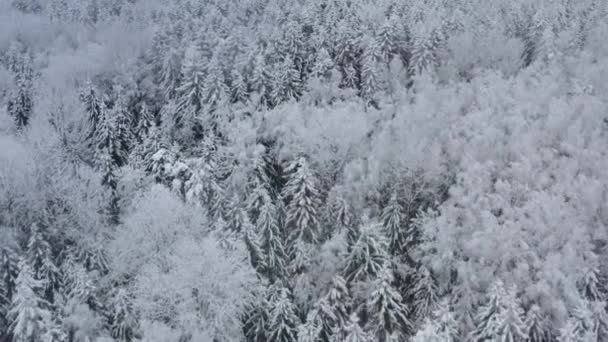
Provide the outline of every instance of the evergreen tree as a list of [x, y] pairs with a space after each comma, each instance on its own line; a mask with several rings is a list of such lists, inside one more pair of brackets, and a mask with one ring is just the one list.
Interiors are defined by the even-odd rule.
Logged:
[[226, 216], [228, 220], [227, 224], [228, 228], [234, 232], [239, 232], [243, 231], [243, 225], [250, 224], [248, 216], [245, 210], [242, 206], [242, 202], [239, 197], [238, 193], [234, 193], [231, 199], [228, 204], [228, 211]]
[[151, 134], [153, 129], [156, 125], [155, 119], [153, 114], [150, 110], [147, 104], [145, 102], [140, 105], [139, 116], [136, 129], [135, 129], [137, 137], [140, 143], [143, 143], [146, 138]]
[[254, 58], [252, 68], [252, 73], [250, 82], [251, 86], [251, 90], [256, 93], [259, 98], [260, 104], [268, 104], [270, 100], [269, 98], [270, 94], [271, 85], [270, 84], [270, 74], [266, 60], [263, 52], [259, 52]]
[[287, 257], [283, 241], [283, 237], [278, 224], [277, 219], [278, 214], [276, 208], [270, 198], [266, 198], [261, 208], [257, 223], [257, 229], [260, 235], [262, 241], [261, 246], [265, 260], [267, 278], [272, 282], [277, 279], [283, 277], [287, 274], [286, 267]]
[[178, 130], [184, 129], [191, 130], [186, 132], [186, 134], [200, 134], [201, 127], [199, 120], [199, 116], [204, 105], [204, 82], [206, 75], [206, 71], [203, 65], [204, 61], [202, 53], [197, 45], [193, 44], [187, 49], [182, 66], [181, 75], [182, 82], [177, 89], [177, 105], [173, 114], [174, 128]]
[[245, 104], [248, 102], [249, 95], [248, 90], [248, 86], [245, 78], [242, 72], [233, 69], [231, 77], [232, 82], [231, 83], [231, 98], [233, 103], [239, 102]]
[[429, 269], [422, 265], [418, 269], [414, 278], [412, 292], [414, 300], [414, 311], [417, 322], [423, 322], [425, 318], [430, 316], [430, 315], [437, 307], [438, 303], [437, 288], [437, 284]]
[[12, 300], [16, 290], [16, 280], [19, 274], [18, 263], [18, 256], [9, 247], [0, 248], [0, 337], [3, 338], [9, 336], [9, 326], [10, 322], [8, 319], [8, 315]]
[[405, 253], [406, 249], [406, 243], [407, 239], [406, 232], [406, 224], [404, 214], [404, 210], [402, 206], [398, 201], [396, 193], [393, 193], [388, 203], [382, 213], [382, 221], [385, 233], [388, 239], [390, 252], [394, 255], [399, 255]]
[[517, 298], [516, 290], [514, 287], [506, 291], [503, 286], [502, 282], [498, 281], [491, 287], [487, 303], [479, 308], [477, 318], [477, 325], [474, 334], [477, 341], [490, 341], [497, 340], [512, 342], [525, 341], [527, 337], [523, 318], [524, 313]]
[[247, 310], [244, 321], [244, 331], [247, 341], [252, 342], [264, 342], [268, 341], [266, 332], [269, 316], [270, 304], [267, 300], [266, 296], [262, 295], [260, 298], [252, 303]]
[[532, 305], [528, 311], [526, 315], [525, 322], [526, 329], [527, 341], [532, 342], [545, 342], [550, 341], [551, 334], [550, 333], [550, 328], [546, 318], [541, 311], [540, 307], [536, 305]]
[[367, 308], [369, 319], [367, 325], [367, 329], [376, 337], [377, 341], [383, 342], [392, 341], [395, 337], [397, 341], [404, 339], [413, 332], [413, 324], [407, 319], [408, 310], [402, 301], [402, 297], [392, 285], [393, 279], [392, 271], [385, 265], [379, 273], [377, 278], [373, 284], [373, 289], [367, 303]]
[[427, 317], [419, 330], [412, 339], [412, 342], [453, 342], [457, 340], [458, 336], [458, 323], [454, 318], [446, 299], [439, 304], [437, 308], [433, 313], [432, 317]]
[[608, 295], [606, 289], [607, 280], [605, 276], [601, 274], [599, 267], [591, 267], [586, 270], [582, 279], [578, 283], [579, 291], [587, 300], [592, 301], [605, 301], [608, 299]]
[[42, 289], [42, 284], [34, 278], [34, 273], [30, 266], [26, 262], [22, 261], [19, 266], [20, 271], [16, 281], [16, 291], [13, 297], [11, 307], [8, 314], [11, 325], [12, 341], [17, 342], [33, 342], [42, 340], [49, 329], [52, 316], [49, 310], [49, 303], [42, 298], [39, 293]]
[[61, 284], [61, 275], [59, 270], [54, 261], [52, 250], [47, 238], [43, 233], [39, 224], [33, 224], [30, 229], [30, 235], [27, 246], [26, 260], [32, 269], [34, 278], [43, 286], [44, 292], [44, 298], [52, 304], [54, 301], [55, 293], [59, 288]]
[[245, 227], [244, 236], [245, 244], [246, 244], [249, 255], [250, 262], [251, 264], [257, 272], [263, 275], [267, 275], [274, 270], [269, 268], [266, 264], [267, 258], [262, 249], [260, 238], [258, 234], [254, 231], [253, 226], [249, 225]]
[[292, 301], [290, 293], [288, 289], [283, 287], [277, 287], [278, 294], [273, 295], [267, 333], [269, 341], [278, 342], [293, 342], [297, 341], [297, 327], [299, 323], [299, 320], [296, 314], [296, 309]]
[[123, 342], [133, 341], [137, 337], [138, 329], [137, 319], [133, 310], [131, 300], [125, 290], [126, 289], [118, 288], [110, 293], [109, 301], [107, 306], [107, 310], [106, 314], [108, 322], [108, 327], [112, 336], [116, 341]]
[[176, 48], [170, 48], [167, 52], [163, 54], [162, 59], [160, 73], [160, 84], [161, 90], [166, 99], [174, 99], [176, 96], [178, 87], [181, 80], [180, 68], [181, 68], [181, 56]]
[[34, 75], [31, 57], [25, 52], [19, 59], [14, 72], [14, 79], [15, 87], [12, 92], [7, 103], [7, 111], [14, 121], [17, 128], [22, 129], [28, 125], [31, 115], [33, 107], [33, 87]]
[[340, 333], [336, 333], [333, 337], [332, 342], [370, 342], [375, 340], [370, 335], [363, 330], [359, 324], [359, 320], [356, 314], [353, 313], [344, 329], [344, 331]]
[[283, 198], [287, 204], [287, 211], [286, 224], [290, 232], [289, 240], [292, 244], [299, 240], [309, 243], [314, 243], [318, 241], [319, 236], [319, 220], [318, 211], [321, 204], [320, 194], [318, 188], [318, 181], [309, 166], [307, 161], [303, 156], [292, 162], [285, 171], [290, 174], [283, 193]]
[[105, 108], [105, 103], [98, 93], [98, 91], [89, 80], [81, 91], [80, 94], [80, 99], [84, 106], [86, 115], [86, 123], [87, 123], [85, 139], [89, 141], [89, 148], [94, 148], [94, 137], [98, 129], [98, 124], [104, 114]]
[[379, 234], [380, 228], [376, 223], [362, 228], [357, 242], [353, 245], [349, 254], [346, 258], [346, 264], [344, 272], [345, 278], [349, 281], [362, 281], [370, 279], [376, 276], [388, 261], [387, 246], [386, 238], [383, 235]]

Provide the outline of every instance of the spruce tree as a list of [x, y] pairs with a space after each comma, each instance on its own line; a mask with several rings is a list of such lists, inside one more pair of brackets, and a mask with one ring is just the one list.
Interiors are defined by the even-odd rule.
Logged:
[[299, 318], [297, 317], [295, 305], [293, 304], [290, 292], [286, 287], [277, 287], [277, 293], [272, 295], [271, 298], [272, 299], [268, 325], [267, 334], [269, 341], [278, 342], [297, 342], [297, 327], [299, 323]]
[[337, 333], [332, 336], [332, 342], [371, 342], [376, 340], [363, 330], [359, 324], [359, 319], [356, 313], [352, 313], [350, 318], [343, 331]]
[[408, 311], [407, 307], [403, 304], [401, 296], [396, 289], [392, 286], [393, 278], [392, 272], [389, 267], [385, 266], [379, 272], [378, 277], [373, 284], [373, 289], [366, 306], [369, 317], [367, 324], [367, 330], [371, 332], [375, 337], [377, 341], [384, 342], [392, 341], [395, 337], [399, 340], [404, 339], [413, 332], [413, 324], [407, 319]]
[[288, 260], [283, 241], [283, 235], [280, 230], [277, 220], [278, 213], [275, 206], [272, 202], [270, 198], [266, 198], [261, 208], [257, 223], [257, 229], [261, 238], [261, 247], [265, 260], [267, 278], [272, 282], [287, 275], [286, 264]]
[[124, 288], [117, 288], [109, 294], [109, 298], [106, 315], [109, 329], [113, 338], [119, 342], [129, 342], [134, 340], [138, 333], [138, 326], [137, 321], [130, 298]]
[[91, 81], [88, 81], [80, 93], [80, 99], [85, 109], [86, 123], [86, 133], [85, 138], [89, 143], [90, 148], [94, 148], [94, 137], [98, 129], [98, 124], [102, 119], [102, 115], [104, 115], [105, 107], [105, 103], [96, 88]]
[[406, 235], [406, 219], [404, 213], [404, 209], [397, 199], [396, 193], [393, 193], [388, 203], [383, 210], [382, 215], [382, 221], [385, 233], [388, 239], [389, 249], [392, 255], [399, 255], [405, 253], [406, 249], [407, 236]]
[[517, 297], [516, 289], [513, 287], [507, 291], [504, 288], [502, 281], [497, 281], [490, 289], [488, 301], [478, 309], [478, 313], [476, 318], [477, 322], [474, 334], [477, 341], [499, 340], [510, 342], [525, 341], [527, 337], [525, 333], [524, 314]]
[[423, 265], [418, 268], [418, 269], [413, 280], [412, 292], [414, 300], [414, 315], [417, 321], [421, 322], [433, 312], [437, 307], [439, 299], [438, 298], [438, 290], [436, 281], [433, 277], [431, 271]]
[[50, 244], [47, 237], [43, 232], [39, 224], [34, 223], [30, 229], [30, 235], [27, 246], [26, 260], [32, 271], [35, 279], [43, 286], [44, 292], [44, 298], [52, 304], [54, 301], [55, 293], [59, 288], [61, 284], [61, 276], [59, 268], [56, 266]]
[[527, 341], [532, 342], [546, 342], [550, 341], [551, 336], [549, 323], [538, 305], [534, 304], [530, 308], [526, 314], [525, 322], [526, 329]]
[[298, 240], [308, 243], [317, 243], [319, 236], [319, 208], [321, 204], [320, 193], [318, 189], [318, 182], [316, 177], [310, 168], [306, 158], [300, 157], [289, 165], [285, 171], [289, 174], [288, 180], [283, 192], [283, 198], [287, 205], [287, 211], [286, 224], [290, 232], [289, 240], [292, 244]]
[[18, 63], [15, 67], [14, 78], [15, 87], [10, 95], [7, 104], [7, 112], [13, 119], [18, 130], [20, 130], [27, 126], [29, 122], [33, 108], [33, 87], [34, 75], [31, 57], [26, 53], [19, 58]]
[[19, 263], [17, 254], [11, 249], [7, 247], [0, 249], [0, 337], [5, 337], [9, 336], [9, 328], [10, 322], [8, 319], [8, 315], [16, 289], [16, 282], [19, 272], [18, 263]]
[[11, 324], [10, 328], [13, 342], [32, 342], [42, 340], [44, 336], [50, 328], [52, 316], [49, 310], [50, 304], [39, 295], [43, 286], [40, 281], [36, 280], [32, 269], [27, 262], [22, 261], [19, 266], [20, 271], [16, 281], [16, 289], [8, 315]]
[[377, 223], [362, 227], [358, 238], [356, 242], [352, 247], [350, 252], [346, 258], [346, 263], [344, 271], [345, 279], [349, 281], [363, 281], [371, 279], [377, 275], [388, 261], [388, 246], [385, 237], [380, 232], [380, 227]]

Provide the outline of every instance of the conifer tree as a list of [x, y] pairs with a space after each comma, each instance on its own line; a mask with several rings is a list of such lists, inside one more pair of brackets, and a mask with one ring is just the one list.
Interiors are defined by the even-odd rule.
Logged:
[[399, 202], [395, 193], [393, 193], [388, 203], [382, 213], [382, 221], [385, 233], [388, 239], [389, 249], [392, 255], [399, 255], [405, 253], [407, 237], [406, 234], [406, 224], [404, 214], [404, 210], [402, 206]]
[[11, 325], [12, 342], [30, 342], [42, 340], [49, 329], [52, 316], [49, 310], [49, 303], [39, 295], [42, 288], [41, 282], [35, 279], [33, 271], [26, 261], [22, 261], [19, 267], [20, 271], [16, 281], [16, 291], [13, 297], [11, 307], [8, 314]]
[[266, 198], [261, 208], [257, 223], [257, 229], [261, 238], [261, 247], [265, 259], [266, 273], [268, 279], [272, 282], [277, 279], [283, 277], [287, 274], [286, 267], [287, 257], [283, 241], [283, 235], [280, 230], [277, 220], [278, 213], [270, 198]]
[[367, 328], [379, 342], [392, 341], [395, 337], [397, 341], [404, 339], [413, 332], [413, 324], [407, 319], [408, 311], [407, 307], [403, 304], [401, 296], [396, 289], [392, 286], [393, 278], [392, 272], [389, 267], [384, 266], [378, 274], [378, 278], [374, 281], [372, 293], [367, 302], [367, 309], [369, 317]]
[[87, 123], [85, 140], [86, 138], [89, 142], [89, 147], [93, 148], [93, 138], [97, 131], [97, 126], [105, 109], [105, 104], [94, 85], [89, 81], [81, 91], [80, 94], [80, 99], [84, 106], [86, 117], [86, 123]]
[[30, 229], [30, 235], [27, 246], [26, 260], [32, 269], [34, 278], [43, 286], [45, 299], [51, 303], [53, 303], [55, 295], [55, 291], [58, 290], [61, 283], [61, 277], [60, 272], [54, 261], [52, 250], [47, 238], [43, 233], [39, 224], [33, 224]]
[[490, 289], [489, 297], [487, 303], [479, 308], [476, 319], [477, 323], [474, 334], [477, 341], [497, 340], [512, 342], [523, 341], [527, 338], [524, 321], [524, 313], [519, 303], [515, 288], [513, 287], [507, 291], [504, 288], [502, 281], [497, 281]]
[[343, 331], [335, 334], [332, 338], [332, 342], [370, 342], [376, 340], [363, 330], [359, 324], [359, 319], [356, 313], [352, 313], [349, 320]]
[[252, 303], [247, 309], [244, 320], [244, 333], [247, 341], [254, 342], [264, 342], [268, 341], [266, 333], [266, 328], [270, 314], [269, 310], [270, 308], [270, 304], [267, 299], [265, 294], [260, 296], [260, 298]]
[[293, 243], [298, 240], [308, 243], [314, 243], [318, 241], [319, 227], [319, 208], [321, 204], [320, 194], [318, 188], [318, 181], [309, 166], [307, 161], [304, 157], [300, 157], [289, 165], [285, 171], [289, 174], [288, 180], [283, 193], [283, 198], [287, 205], [287, 211], [286, 224], [290, 232], [289, 241]]
[[243, 72], [235, 69], [231, 74], [231, 85], [230, 89], [231, 99], [233, 103], [239, 102], [245, 104], [248, 102], [249, 95], [248, 90], [248, 86]]
[[267, 335], [270, 341], [283, 342], [297, 342], [297, 327], [299, 323], [299, 320], [296, 314], [296, 309], [292, 301], [290, 293], [288, 289], [284, 287], [277, 287], [278, 293], [271, 295], [272, 302], [268, 325]]
[[16, 289], [16, 280], [19, 274], [18, 263], [18, 256], [9, 247], [0, 248], [0, 337], [8, 336], [10, 322], [8, 319], [8, 315]]
[[346, 258], [346, 264], [344, 272], [345, 279], [349, 281], [362, 281], [370, 279], [377, 275], [388, 261], [388, 256], [387, 251], [388, 247], [385, 236], [379, 234], [380, 228], [378, 224], [372, 224], [367, 226], [362, 227], [359, 237], [355, 244], [353, 245], [349, 254]]
[[412, 292], [414, 300], [414, 311], [417, 322], [421, 322], [433, 312], [437, 307], [439, 299], [438, 298], [438, 293], [437, 284], [430, 270], [423, 265], [417, 270], [414, 278]]
[[15, 87], [10, 95], [7, 105], [7, 111], [14, 121], [17, 129], [22, 129], [28, 125], [31, 115], [33, 107], [33, 81], [34, 75], [31, 57], [26, 53], [21, 55], [15, 67], [14, 78]]
[[551, 335], [547, 320], [544, 316], [539, 306], [535, 304], [531, 306], [526, 315], [525, 321], [524, 321], [526, 328], [527, 341], [532, 342], [545, 342], [550, 341]]
[[138, 328], [137, 319], [133, 310], [131, 300], [126, 292], [126, 290], [122, 288], [118, 288], [111, 292], [108, 303], [106, 316], [108, 320], [108, 327], [112, 336], [116, 341], [123, 342], [129, 342], [134, 340], [138, 333]]
[[187, 49], [182, 66], [181, 75], [182, 82], [176, 91], [177, 97], [175, 111], [173, 114], [174, 128], [178, 130], [186, 129], [186, 134], [200, 134], [201, 127], [199, 120], [201, 111], [204, 105], [205, 96], [204, 91], [204, 80], [206, 76], [206, 71], [203, 65], [204, 59], [201, 51], [197, 44], [193, 44]]

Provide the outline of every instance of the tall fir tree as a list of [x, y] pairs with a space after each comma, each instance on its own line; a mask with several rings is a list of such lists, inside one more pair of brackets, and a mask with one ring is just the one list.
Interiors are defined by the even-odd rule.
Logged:
[[345, 279], [349, 281], [364, 281], [372, 279], [377, 275], [388, 261], [388, 245], [385, 238], [380, 232], [381, 230], [379, 224], [373, 224], [362, 227], [358, 238], [356, 242], [352, 247], [350, 252], [346, 258], [344, 271]]
[[7, 111], [14, 121], [17, 128], [20, 130], [27, 126], [30, 120], [33, 108], [34, 72], [31, 58], [28, 53], [23, 53], [19, 58], [17, 63], [14, 67], [14, 88], [11, 93], [7, 103]]
[[12, 300], [16, 291], [16, 282], [19, 272], [19, 261], [18, 256], [10, 247], [3, 247], [0, 251], [0, 337], [8, 339], [10, 323], [8, 314], [11, 306]]
[[52, 249], [47, 237], [39, 224], [35, 223], [30, 227], [30, 235], [27, 246], [26, 260], [32, 269], [34, 277], [43, 287], [44, 299], [51, 303], [54, 302], [55, 293], [59, 288], [61, 284], [61, 274], [59, 269], [55, 263]]
[[321, 204], [321, 199], [318, 187], [318, 181], [310, 167], [306, 158], [300, 157], [292, 162], [285, 170], [289, 174], [288, 180], [283, 192], [283, 198], [287, 205], [287, 211], [286, 224], [290, 232], [289, 240], [293, 244], [297, 239], [309, 243], [316, 243], [319, 238], [319, 208]]
[[12, 300], [12, 304], [8, 314], [11, 325], [12, 342], [28, 342], [41, 341], [50, 328], [51, 324], [52, 315], [49, 309], [50, 304], [39, 295], [42, 290], [42, 283], [34, 278], [34, 272], [27, 262], [23, 261], [19, 265], [20, 271], [16, 281], [16, 291]]
[[384, 266], [373, 283], [372, 292], [367, 302], [367, 309], [369, 317], [367, 324], [367, 330], [375, 337], [377, 341], [384, 342], [393, 341], [396, 337], [396, 341], [403, 340], [413, 333], [413, 325], [407, 317], [409, 311], [403, 302], [401, 296], [396, 289], [392, 286], [393, 278], [392, 272], [389, 267]]
[[391, 195], [391, 196], [389, 201], [383, 210], [381, 216], [385, 234], [388, 237], [389, 249], [392, 255], [399, 255], [405, 253], [406, 249], [407, 236], [406, 233], [406, 220], [403, 206], [399, 203], [396, 192]]
[[296, 308], [292, 301], [290, 291], [284, 287], [276, 287], [277, 293], [271, 295], [271, 309], [269, 318], [267, 334], [269, 341], [280, 342], [297, 342], [297, 327], [299, 323], [299, 319], [296, 313]]

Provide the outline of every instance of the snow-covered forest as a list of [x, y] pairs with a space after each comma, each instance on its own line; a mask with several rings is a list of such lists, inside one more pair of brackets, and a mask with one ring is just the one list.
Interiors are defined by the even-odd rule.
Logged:
[[608, 1], [599, 0], [0, 0], [0, 342], [606, 342], [608, 333]]

